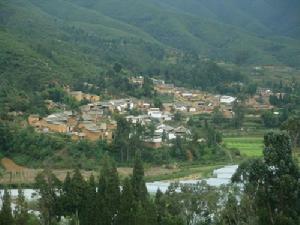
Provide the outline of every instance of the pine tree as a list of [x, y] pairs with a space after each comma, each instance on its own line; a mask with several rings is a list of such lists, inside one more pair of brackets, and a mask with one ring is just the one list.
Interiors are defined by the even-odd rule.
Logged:
[[28, 211], [28, 207], [27, 203], [25, 199], [24, 193], [20, 188], [18, 191], [18, 197], [16, 203], [16, 205], [14, 213], [15, 219], [15, 224], [18, 225], [26, 225], [28, 224], [29, 216]]
[[97, 204], [98, 224], [101, 225], [109, 225], [114, 224], [116, 219], [116, 215], [118, 214], [118, 210], [120, 201], [120, 189], [119, 184], [120, 186], [117, 169], [115, 163], [106, 155], [103, 160], [103, 165], [99, 181], [97, 196]]
[[95, 180], [93, 175], [91, 175], [88, 182], [85, 195], [86, 196], [83, 203], [83, 209], [81, 214], [80, 225], [95, 225], [97, 224], [96, 203], [96, 185]]
[[2, 200], [3, 203], [2, 206], [0, 213], [0, 225], [14, 225], [14, 219], [12, 215], [11, 202], [11, 198], [9, 193], [7, 189], [6, 190], [5, 188], [4, 193]]
[[131, 183], [129, 179], [127, 177], [124, 181], [123, 188], [120, 200], [120, 208], [119, 213], [117, 219], [117, 225], [134, 225], [134, 216], [135, 204], [133, 192]]
[[63, 193], [62, 195], [63, 213], [66, 216], [71, 216], [73, 211], [72, 204], [72, 200], [71, 191], [72, 187], [71, 180], [71, 176], [69, 172], [68, 172], [64, 181], [62, 188]]
[[155, 203], [157, 215], [157, 221], [159, 225], [163, 225], [163, 219], [165, 216], [166, 212], [165, 207], [165, 203], [163, 199], [163, 194], [159, 188], [156, 193], [155, 199]]
[[36, 180], [35, 187], [39, 193], [40, 197], [39, 201], [38, 201], [40, 213], [41, 213], [41, 217], [43, 225], [51, 225], [56, 224], [61, 215], [60, 209], [60, 205], [59, 197], [57, 194], [58, 190], [60, 190], [61, 183], [60, 182], [57, 178], [51, 171], [47, 170], [45, 170], [36, 177], [35, 182]]
[[145, 182], [144, 177], [144, 171], [143, 164], [141, 159], [141, 155], [138, 151], [135, 158], [135, 160], [133, 170], [132, 182], [132, 186], [135, 199], [137, 202], [142, 201], [140, 202], [145, 202], [145, 201], [148, 197], [148, 193]]
[[87, 187], [86, 183], [79, 170], [80, 169], [76, 169], [71, 180], [71, 187], [69, 195], [70, 195], [71, 202], [71, 206], [73, 210], [73, 212], [72, 212], [77, 218], [79, 221], [81, 218], [81, 214], [84, 208], [84, 203], [86, 191], [86, 187]]
[[146, 219], [144, 223], [144, 225], [155, 225], [159, 224], [157, 222], [157, 215], [155, 205], [152, 200], [148, 197], [146, 201], [146, 202], [143, 203], [144, 210], [146, 213]]
[[132, 178], [131, 179], [132, 186], [135, 203], [134, 216], [135, 214], [135, 224], [152, 225], [157, 224], [157, 219], [155, 207], [149, 196], [145, 182], [144, 177], [144, 171], [143, 164], [141, 158], [141, 156], [139, 152], [137, 152], [135, 159]]

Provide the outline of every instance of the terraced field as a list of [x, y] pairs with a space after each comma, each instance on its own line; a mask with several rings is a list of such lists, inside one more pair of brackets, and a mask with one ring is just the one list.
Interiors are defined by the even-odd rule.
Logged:
[[228, 149], [237, 149], [240, 151], [241, 155], [249, 157], [257, 157], [262, 156], [263, 144], [263, 138], [261, 137], [227, 137], [223, 139], [225, 144]]

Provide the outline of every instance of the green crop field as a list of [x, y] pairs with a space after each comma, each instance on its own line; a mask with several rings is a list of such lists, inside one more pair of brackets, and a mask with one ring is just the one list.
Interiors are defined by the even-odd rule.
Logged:
[[232, 149], [238, 149], [242, 155], [250, 157], [253, 157], [262, 156], [263, 144], [263, 138], [261, 137], [227, 137], [229, 138], [224, 138], [224, 142], [227, 148]]

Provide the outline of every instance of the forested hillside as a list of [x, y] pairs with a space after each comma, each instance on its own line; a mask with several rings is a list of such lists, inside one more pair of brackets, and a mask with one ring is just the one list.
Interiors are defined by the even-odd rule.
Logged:
[[56, 0], [50, 1], [24, 0], [5, 0], [0, 2], [0, 41], [1, 51], [0, 55], [1, 77], [24, 88], [40, 88], [41, 84], [50, 79], [59, 79], [66, 81], [73, 77], [95, 75], [107, 70], [113, 63], [118, 62], [130, 71], [152, 73], [166, 67], [171, 67], [175, 63], [183, 65], [186, 60], [181, 60], [187, 56], [195, 59], [199, 57], [229, 61], [246, 64], [283, 64], [296, 66], [300, 59], [299, 30], [299, 3], [295, 1], [239, 1], [235, 0], [225, 1], [199, 1], [191, 0], [187, 1], [127, 0]]

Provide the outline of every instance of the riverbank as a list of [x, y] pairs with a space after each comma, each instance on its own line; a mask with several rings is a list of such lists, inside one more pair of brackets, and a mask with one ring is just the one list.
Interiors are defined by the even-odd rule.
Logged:
[[[167, 191], [168, 188], [171, 184], [176, 182], [180, 184], [190, 185], [194, 185], [203, 181], [205, 181], [208, 185], [217, 187], [228, 184], [231, 182], [231, 178], [236, 171], [238, 167], [238, 165], [229, 165], [213, 170], [212, 176], [208, 178], [204, 179], [181, 179], [165, 181], [161, 181], [147, 182], [146, 185], [149, 193], [156, 193], [158, 189], [162, 191], [163, 192]], [[35, 189], [33, 188], [22, 188], [25, 196], [26, 200], [31, 201], [36, 201], [38, 198], [38, 194], [37, 194]], [[12, 198], [15, 199], [18, 195], [18, 189], [10, 189], [10, 193]], [[3, 194], [3, 190], [0, 190], [0, 196], [4, 195]]]
[[[202, 179], [210, 177], [215, 169], [221, 168], [226, 163], [217, 163], [205, 164], [198, 162], [200, 163], [186, 164], [177, 164], [161, 166], [157, 166], [145, 165], [145, 178], [146, 182], [161, 181], [170, 181], [174, 182], [180, 180], [185, 180]], [[35, 178], [43, 169], [32, 169], [23, 167], [22, 170], [15, 171], [11, 170], [7, 170], [3, 172], [2, 177], [0, 177], [0, 186], [7, 186], [13, 188], [21, 187], [24, 188], [31, 188], [34, 186]], [[54, 169], [52, 171], [59, 180], [63, 181], [69, 171], [71, 174], [73, 170], [69, 169]], [[132, 168], [128, 167], [119, 167], [118, 172], [121, 180], [131, 175], [132, 173]], [[88, 179], [92, 174], [97, 177], [101, 173], [98, 171], [88, 171], [82, 170], [81, 172], [84, 178]]]

